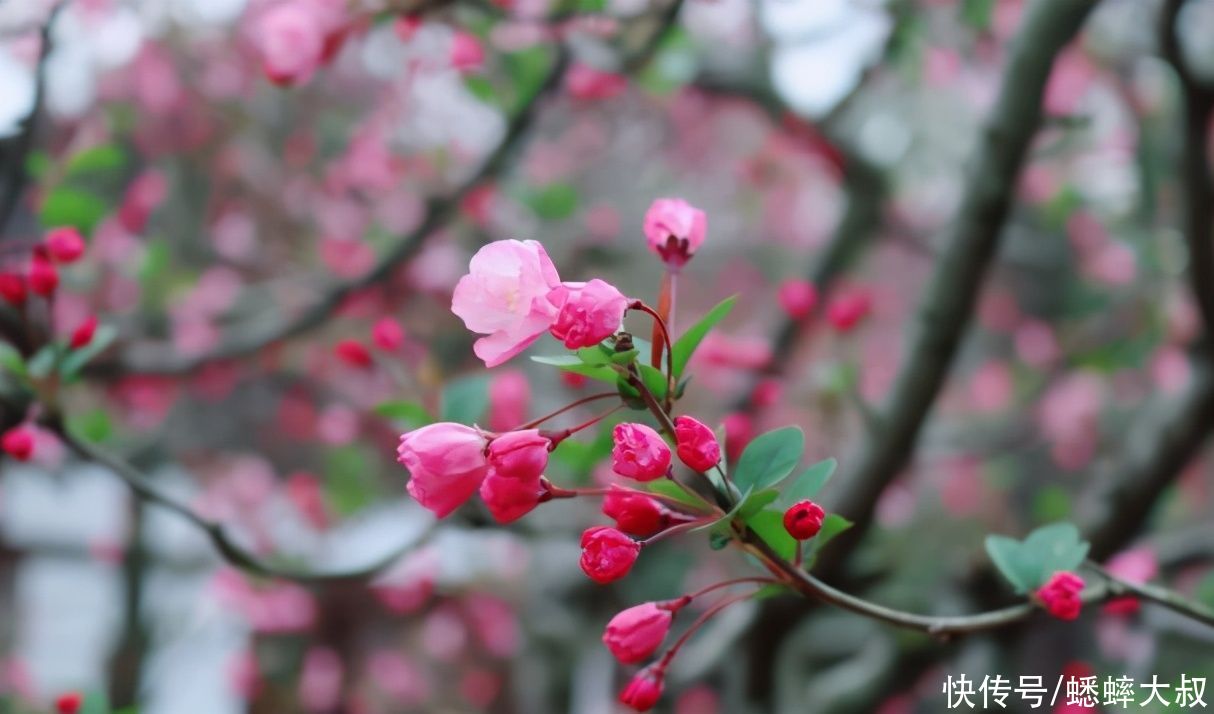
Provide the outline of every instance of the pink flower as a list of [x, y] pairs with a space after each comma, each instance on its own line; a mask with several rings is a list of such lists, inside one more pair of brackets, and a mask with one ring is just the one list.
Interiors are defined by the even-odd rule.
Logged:
[[70, 338], [69, 343], [71, 349], [79, 349], [89, 344], [93, 339], [98, 323], [98, 318], [95, 316], [89, 316], [78, 326], [74, 330]]
[[505, 524], [512, 522], [534, 509], [540, 502], [546, 492], [539, 477], [527, 479], [513, 478], [502, 474], [492, 469], [480, 486], [480, 495], [491, 514], [498, 523]]
[[27, 299], [26, 281], [21, 275], [13, 273], [0, 273], [0, 297], [10, 304], [16, 307], [20, 307], [24, 305]]
[[600, 584], [607, 584], [623, 577], [630, 571], [640, 553], [641, 545], [618, 530], [602, 526], [588, 528], [583, 534], [581, 540], [582, 555], [580, 559], [580, 566], [591, 579]]
[[476, 492], [489, 469], [485, 454], [486, 438], [474, 428], [459, 424], [445, 422], [426, 426], [402, 435], [398, 449], [398, 460], [412, 475], [406, 489], [414, 499], [441, 518], [449, 514]]
[[405, 334], [403, 329], [398, 322], [389, 317], [383, 317], [374, 324], [372, 331], [372, 342], [380, 349], [387, 352], [394, 352], [400, 349], [404, 342]]
[[676, 269], [687, 263], [703, 243], [706, 236], [706, 214], [681, 199], [656, 199], [645, 214], [643, 226], [650, 250], [659, 256], [671, 269]]
[[449, 56], [449, 60], [453, 68], [461, 72], [468, 72], [480, 68], [484, 61], [484, 51], [480, 43], [475, 36], [465, 32], [457, 32], [452, 39]]
[[531, 399], [530, 384], [525, 374], [518, 370], [501, 370], [489, 382], [488, 395], [489, 400], [488, 417], [488, 427], [496, 431], [507, 431], [526, 421]]
[[783, 519], [785, 530], [796, 540], [807, 540], [816, 536], [821, 529], [825, 514], [821, 506], [809, 500], [804, 500], [794, 504], [786, 510]]
[[791, 279], [783, 282], [779, 287], [777, 293], [777, 298], [780, 305], [789, 316], [794, 319], [802, 319], [810, 315], [818, 303], [818, 292], [813, 284], [805, 280]]
[[754, 426], [753, 419], [744, 412], [734, 412], [723, 417], [722, 424], [725, 434], [727, 457], [732, 460], [739, 458], [741, 454], [753, 438], [754, 434]]
[[582, 63], [575, 63], [569, 69], [566, 76], [566, 88], [570, 95], [576, 99], [589, 101], [609, 99], [622, 93], [627, 87], [627, 80], [624, 76], [614, 73], [601, 71]]
[[486, 335], [475, 342], [474, 351], [490, 368], [499, 365], [521, 352], [552, 326], [560, 310], [547, 299], [549, 292], [560, 284], [559, 275], [542, 246], [534, 241], [503, 240], [491, 243], [481, 248], [470, 261], [470, 272], [458, 281], [452, 299], [452, 311], [463, 320], [469, 330]]
[[1082, 605], [1080, 594], [1084, 587], [1084, 581], [1077, 575], [1068, 571], [1056, 572], [1036, 593], [1035, 597], [1044, 608], [1053, 616], [1063, 620], [1074, 620], [1078, 618]]
[[663, 526], [666, 520], [666, 511], [656, 500], [640, 493], [612, 484], [603, 500], [602, 511], [606, 516], [615, 520], [617, 529], [632, 536], [647, 537], [657, 533]]
[[661, 645], [668, 633], [677, 607], [667, 604], [648, 602], [622, 610], [609, 621], [601, 639], [614, 657], [623, 664], [634, 664], [648, 659]]
[[675, 426], [678, 456], [688, 467], [696, 471], [705, 472], [718, 464], [720, 460], [720, 447], [713, 431], [701, 422], [689, 416], [680, 416], [675, 419]]
[[660, 666], [650, 666], [638, 672], [620, 694], [619, 701], [637, 712], [646, 712], [653, 708], [661, 696], [664, 686], [664, 678], [665, 670]]
[[48, 259], [35, 255], [32, 259], [28, 271], [27, 280], [30, 291], [39, 296], [48, 297], [52, 295], [58, 287], [59, 281], [58, 271]]
[[653, 429], [647, 425], [636, 423], [623, 423], [616, 426], [613, 431], [612, 467], [615, 472], [623, 476], [641, 481], [650, 481], [665, 476], [669, 468], [671, 460], [671, 452], [663, 438]]
[[630, 301], [613, 286], [597, 278], [585, 283], [569, 282], [563, 283], [550, 292], [548, 298], [560, 310], [550, 332], [569, 349], [595, 346], [617, 331]]
[[326, 34], [321, 19], [308, 3], [292, 1], [279, 3], [268, 10], [261, 16], [255, 36], [259, 42], [264, 72], [272, 82], [283, 86], [307, 81], [321, 64], [325, 46]]
[[348, 365], [359, 368], [370, 368], [374, 362], [373, 356], [367, 347], [357, 340], [347, 339], [337, 343], [334, 348], [334, 352], [337, 357]]
[[489, 465], [498, 476], [525, 481], [538, 480], [546, 466], [552, 443], [548, 438], [541, 436], [537, 429], [530, 429], [509, 432], [490, 440], [487, 455]]
[[51, 258], [61, 263], [71, 263], [79, 259], [85, 251], [85, 242], [77, 229], [73, 227], [61, 227], [50, 230], [44, 238], [44, 244]]
[[871, 296], [867, 290], [854, 289], [838, 295], [831, 300], [827, 308], [827, 321], [837, 332], [844, 333], [851, 331], [865, 317], [871, 312], [872, 304]]
[[4, 433], [0, 440], [0, 446], [6, 454], [18, 461], [28, 461], [34, 450], [34, 434], [32, 430], [24, 426], [17, 426]]

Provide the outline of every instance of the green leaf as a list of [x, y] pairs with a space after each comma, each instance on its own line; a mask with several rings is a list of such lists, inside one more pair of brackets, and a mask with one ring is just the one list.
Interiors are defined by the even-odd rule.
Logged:
[[70, 379], [76, 376], [87, 363], [106, 349], [113, 343], [117, 336], [117, 329], [110, 325], [102, 325], [97, 328], [92, 340], [86, 345], [81, 348], [71, 351], [63, 360], [60, 366], [60, 374], [66, 379]]
[[731, 296], [717, 305], [711, 310], [698, 322], [687, 330], [673, 345], [673, 368], [676, 379], [681, 378], [685, 367], [700, 344], [709, 331], [729, 314], [737, 300], [737, 296]]
[[744, 490], [754, 489], [759, 490], [768, 488], [777, 484], [789, 475], [802, 457], [804, 446], [804, 435], [799, 427], [785, 427], [758, 436], [747, 445], [733, 471], [733, 479], [738, 488]]
[[666, 375], [658, 369], [643, 363], [638, 363], [638, 367], [643, 384], [656, 399], [660, 401], [664, 399], [666, 395], [668, 385]]
[[526, 199], [527, 204], [539, 218], [546, 220], [559, 220], [569, 217], [576, 211], [579, 201], [579, 195], [577, 189], [572, 185], [561, 181], [530, 192]]
[[87, 173], [113, 171], [123, 168], [126, 162], [126, 155], [118, 148], [108, 143], [83, 150], [73, 155], [67, 164], [66, 171], [69, 176], [76, 176]]
[[441, 420], [463, 424], [473, 424], [483, 417], [489, 405], [488, 386], [488, 375], [479, 374], [454, 380], [448, 383], [443, 391], [441, 403]]
[[829, 458], [813, 465], [800, 474], [784, 492], [779, 502], [786, 508], [797, 502], [813, 499], [821, 490], [833, 475], [837, 467], [837, 459]]
[[0, 367], [17, 376], [24, 378], [27, 374], [27, 370], [25, 362], [18, 350], [12, 345], [8, 343], [0, 343]]
[[692, 533], [708, 529], [715, 533], [728, 533], [733, 520], [738, 516], [752, 492], [748, 489], [743, 495], [725, 515], [705, 525], [692, 529]]
[[811, 565], [817, 554], [839, 535], [852, 527], [853, 523], [846, 518], [836, 513], [830, 513], [824, 518], [822, 527], [818, 534], [812, 539], [806, 557], [806, 563]]
[[325, 491], [333, 506], [340, 515], [348, 515], [358, 511], [375, 501], [374, 484], [377, 477], [374, 463], [366, 451], [357, 445], [352, 444], [331, 449], [325, 455]]
[[1034, 563], [1026, 560], [1026, 556], [1022, 551], [1020, 542], [1004, 536], [990, 535], [985, 539], [985, 548], [988, 555], [996, 567], [1020, 595], [1036, 587], [1037, 574], [1039, 569]]
[[992, 561], [1017, 592], [1023, 594], [1037, 589], [1056, 572], [1074, 570], [1085, 560], [1090, 545], [1082, 540], [1077, 528], [1073, 524], [1063, 522], [1049, 525], [1036, 529], [1023, 541], [995, 535], [988, 536], [985, 542], [986, 550]]
[[626, 351], [613, 353], [610, 358], [611, 363], [627, 367], [626, 366], [634, 362], [639, 354], [638, 350], [634, 348]]
[[479, 74], [469, 74], [464, 77], [465, 88], [477, 99], [483, 103], [493, 106], [497, 106], [497, 92], [492, 83], [485, 75]]
[[781, 583], [774, 583], [765, 586], [757, 591], [751, 597], [752, 600], [761, 600], [789, 593], [788, 587]]
[[996, 0], [963, 0], [961, 7], [962, 18], [969, 25], [977, 29], [984, 30], [990, 27]]
[[424, 406], [415, 402], [400, 400], [393, 400], [380, 403], [374, 407], [375, 413], [393, 421], [405, 423], [414, 427], [426, 425], [431, 422], [431, 418]]
[[599, 366], [586, 364], [579, 357], [571, 355], [559, 355], [557, 356], [532, 356], [531, 360], [538, 363], [557, 367], [563, 370], [580, 374], [589, 378], [610, 383], [616, 382], [619, 375], [614, 369], [607, 365]]
[[108, 207], [102, 199], [90, 192], [69, 187], [60, 187], [53, 190], [42, 204], [40, 215], [40, 221], [44, 227], [49, 228], [64, 226], [73, 226], [85, 233], [90, 233], [95, 225], [108, 213]]
[[68, 424], [69, 432], [76, 434], [89, 442], [100, 443], [108, 440], [113, 434], [113, 426], [109, 415], [104, 409], [95, 409], [87, 412], [72, 414], [68, 416]]
[[784, 527], [782, 514], [775, 511], [759, 511], [746, 520], [747, 525], [785, 560], [791, 560], [795, 557], [798, 541], [791, 536]]
[[697, 496], [688, 491], [685, 487], [673, 481], [663, 478], [648, 483], [647, 487], [649, 491], [671, 498], [696, 509], [704, 509], [704, 502]]
[[739, 512], [739, 517], [743, 520], [747, 520], [777, 500], [780, 494], [776, 489], [767, 489], [760, 491], [754, 492], [744, 504], [742, 508]]
[[30, 358], [27, 366], [29, 375], [34, 378], [38, 379], [42, 379], [48, 376], [53, 370], [58, 358], [58, 348], [54, 343], [45, 345]]
[[611, 357], [609, 353], [605, 353], [599, 346], [587, 347], [577, 350], [577, 356], [583, 363], [593, 366], [599, 366], [611, 363]]

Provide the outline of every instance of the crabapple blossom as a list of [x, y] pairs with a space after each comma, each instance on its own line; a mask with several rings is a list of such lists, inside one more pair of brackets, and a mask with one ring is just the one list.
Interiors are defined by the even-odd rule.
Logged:
[[28, 297], [25, 277], [15, 273], [0, 273], [0, 297], [10, 304], [16, 307], [20, 307], [24, 305]]
[[626, 90], [628, 83], [625, 77], [615, 73], [602, 71], [580, 62], [572, 64], [566, 75], [566, 89], [573, 98], [586, 101], [611, 99]]
[[617, 474], [640, 481], [650, 481], [665, 476], [671, 464], [671, 452], [664, 439], [651, 427], [638, 423], [623, 423], [617, 425], [613, 430], [612, 468]]
[[619, 328], [629, 301], [618, 289], [602, 280], [594, 279], [584, 283], [569, 282], [563, 283], [550, 292], [548, 298], [560, 310], [550, 332], [569, 349], [577, 349], [596, 345], [616, 332]]
[[487, 440], [481, 432], [471, 427], [454, 423], [444, 422], [430, 425], [402, 434], [398, 448], [398, 460], [410, 473], [411, 478], [407, 486], [408, 493], [423, 506], [440, 518], [447, 516], [476, 492], [489, 469], [485, 451]]
[[678, 456], [682, 462], [695, 471], [706, 472], [719, 463], [721, 454], [719, 444], [713, 431], [703, 423], [689, 416], [679, 416], [674, 419]]
[[79, 349], [89, 344], [93, 339], [98, 323], [98, 318], [95, 316], [89, 316], [79, 325], [73, 331], [70, 338], [69, 344], [72, 349]]
[[541, 244], [535, 241], [502, 240], [491, 243], [481, 248], [470, 261], [469, 273], [458, 280], [452, 299], [452, 311], [461, 318], [469, 330], [485, 335], [474, 343], [474, 352], [489, 367], [500, 365], [524, 350], [552, 326], [560, 309], [547, 299], [549, 292], [560, 284], [559, 275]]
[[586, 529], [581, 538], [582, 555], [580, 561], [581, 568], [591, 579], [600, 584], [607, 584], [623, 577], [630, 571], [640, 553], [641, 545], [620, 531], [609, 527], [597, 526]]
[[56, 714], [77, 714], [81, 710], [83, 702], [83, 695], [79, 692], [74, 691], [59, 695], [55, 700], [55, 708]]
[[53, 295], [59, 284], [59, 274], [55, 266], [46, 258], [36, 255], [31, 260], [28, 271], [27, 280], [30, 291], [39, 296], [46, 297]]
[[1053, 574], [1047, 582], [1036, 591], [1035, 596], [1039, 603], [1053, 616], [1063, 620], [1076, 620], [1081, 612], [1082, 602], [1080, 596], [1085, 584], [1080, 576], [1068, 571], [1062, 571]]
[[487, 422], [490, 429], [497, 431], [508, 431], [526, 420], [531, 399], [531, 387], [526, 375], [521, 370], [501, 370], [489, 381], [488, 394], [489, 403]]
[[821, 529], [825, 513], [821, 506], [809, 500], [804, 500], [790, 506], [785, 512], [783, 518], [783, 524], [787, 533], [797, 540], [806, 540], [815, 537]]
[[18, 461], [26, 461], [31, 457], [34, 450], [34, 432], [26, 426], [17, 426], [4, 433], [0, 440], [0, 446], [6, 454]]
[[604, 498], [602, 508], [603, 514], [615, 520], [617, 529], [632, 536], [647, 537], [656, 533], [662, 528], [667, 516], [666, 511], [656, 500], [644, 494], [612, 484]]
[[337, 343], [334, 348], [334, 352], [337, 357], [348, 365], [359, 368], [370, 368], [374, 363], [374, 359], [368, 348], [358, 340], [348, 339]]
[[372, 340], [376, 347], [386, 352], [394, 352], [400, 349], [404, 342], [405, 334], [403, 329], [399, 323], [390, 317], [383, 317], [374, 324], [372, 331]]
[[79, 259], [85, 251], [85, 243], [78, 230], [73, 227], [60, 227], [49, 230], [44, 239], [44, 244], [50, 257], [54, 260], [61, 263], [72, 263]]
[[644, 216], [643, 228], [650, 250], [660, 257], [670, 269], [678, 269], [687, 263], [702, 245], [706, 237], [706, 218], [705, 213], [681, 199], [663, 198], [654, 201]]
[[851, 332], [872, 310], [872, 298], [868, 291], [859, 289], [851, 289], [836, 296], [828, 303], [826, 316], [828, 322], [834, 330], [840, 333]]
[[491, 440], [488, 447], [487, 457], [490, 468], [499, 476], [524, 481], [538, 480], [548, 463], [548, 455], [553, 443], [534, 429], [508, 432]]
[[532, 478], [516, 478], [504, 475], [492, 469], [480, 485], [479, 493], [491, 514], [498, 523], [504, 524], [511, 523], [534, 509], [540, 502], [545, 493], [545, 489], [539, 476]]
[[813, 283], [804, 280], [790, 279], [781, 283], [777, 291], [777, 299], [782, 309], [793, 319], [802, 319], [810, 315], [818, 304], [818, 293]]
[[664, 687], [664, 681], [665, 669], [660, 666], [650, 666], [640, 671], [632, 678], [619, 697], [620, 702], [638, 712], [646, 712], [653, 708], [661, 697]]
[[635, 664], [650, 658], [661, 645], [670, 630], [674, 615], [680, 604], [676, 600], [674, 604], [648, 602], [625, 609], [614, 616], [607, 624], [602, 639], [607, 648], [618, 661], [624, 664]]

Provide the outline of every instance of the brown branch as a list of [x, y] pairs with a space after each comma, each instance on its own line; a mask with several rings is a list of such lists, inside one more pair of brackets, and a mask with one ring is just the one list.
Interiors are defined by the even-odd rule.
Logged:
[[884, 489], [910, 460], [919, 434], [948, 375], [965, 331], [987, 270], [993, 258], [1014, 197], [1016, 181], [1042, 119], [1041, 98], [1056, 55], [1072, 40], [1095, 5], [1095, 0], [1037, 0], [1026, 10], [1025, 19], [1012, 45], [1000, 93], [981, 138], [953, 230], [937, 262], [920, 305], [918, 329], [896, 379], [890, 401], [882, 419], [883, 431], [865, 444], [836, 509], [857, 524], [831, 552], [838, 557], [850, 550], [869, 526], [875, 503]]

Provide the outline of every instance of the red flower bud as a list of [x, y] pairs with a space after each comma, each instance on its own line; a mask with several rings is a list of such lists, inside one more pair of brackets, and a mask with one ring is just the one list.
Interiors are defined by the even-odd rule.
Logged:
[[31, 292], [43, 297], [50, 297], [58, 287], [59, 281], [58, 271], [52, 263], [46, 258], [35, 256], [31, 261], [27, 277], [28, 285]]
[[650, 658], [661, 645], [669, 631], [677, 608], [669, 604], [647, 602], [624, 610], [613, 617], [606, 626], [602, 640], [615, 658], [623, 664], [635, 664]]
[[77, 714], [80, 710], [82, 706], [83, 700], [81, 693], [77, 692], [70, 692], [60, 695], [56, 700], [55, 705], [57, 714]]
[[517, 431], [508, 432], [491, 440], [488, 447], [487, 456], [489, 465], [498, 476], [520, 480], [535, 481], [539, 479], [547, 465], [549, 451], [553, 443], [534, 429]]
[[4, 433], [0, 440], [0, 447], [12, 458], [19, 461], [27, 461], [32, 455], [34, 448], [34, 436], [32, 430], [24, 426], [17, 426]]
[[70, 347], [73, 349], [79, 349], [89, 344], [93, 339], [98, 323], [98, 318], [95, 316], [90, 316], [75, 329], [70, 338]]
[[807, 317], [818, 304], [818, 293], [816, 287], [811, 283], [804, 280], [791, 279], [781, 283], [778, 289], [777, 296], [779, 304], [792, 319], [801, 319]]
[[671, 455], [669, 447], [660, 435], [651, 427], [637, 423], [624, 423], [616, 426], [613, 431], [612, 467], [615, 473], [641, 481], [651, 481], [665, 476], [670, 465]]
[[658, 666], [652, 666], [641, 670], [637, 673], [621, 693], [618, 701], [638, 712], [645, 712], [651, 709], [660, 698], [664, 687], [664, 669]]
[[699, 472], [706, 472], [720, 462], [720, 447], [713, 431], [701, 422], [689, 416], [679, 416], [674, 420], [678, 457], [690, 468]]
[[613, 484], [603, 501], [602, 513], [615, 520], [617, 529], [632, 536], [647, 537], [655, 534], [662, 528], [666, 519], [665, 509], [654, 499], [637, 492], [628, 490]]
[[491, 470], [480, 486], [479, 491], [481, 497], [493, 517], [498, 523], [505, 524], [513, 522], [534, 509], [545, 495], [546, 490], [540, 477], [521, 479], [505, 476], [495, 470]]
[[1035, 594], [1037, 601], [1053, 616], [1063, 620], [1074, 620], [1078, 618], [1082, 605], [1080, 594], [1084, 587], [1084, 581], [1077, 575], [1068, 571], [1061, 571], [1054, 574]]
[[827, 308], [827, 321], [838, 332], [842, 333], [849, 332], [865, 317], [870, 313], [872, 305], [871, 296], [867, 291], [853, 290], [839, 295], [831, 301]]
[[73, 227], [59, 227], [49, 231], [44, 238], [44, 244], [51, 259], [61, 263], [71, 263], [79, 259], [85, 251], [86, 245], [84, 240], [77, 229]]
[[587, 529], [583, 534], [581, 539], [582, 555], [580, 561], [581, 568], [591, 579], [600, 584], [607, 584], [623, 577], [631, 570], [640, 552], [641, 545], [620, 531], [612, 528], [598, 526]]
[[372, 340], [379, 349], [389, 352], [395, 352], [403, 345], [405, 336], [403, 328], [396, 321], [389, 317], [385, 317], [376, 322], [372, 331]]
[[26, 281], [21, 275], [13, 273], [0, 273], [0, 297], [10, 304], [16, 307], [20, 307], [24, 305], [27, 299], [27, 292]]
[[335, 345], [334, 352], [338, 358], [351, 366], [364, 369], [373, 366], [373, 358], [370, 352], [365, 345], [355, 340], [350, 339], [341, 341]]
[[790, 506], [784, 514], [783, 523], [786, 530], [792, 537], [798, 540], [806, 540], [816, 536], [821, 529], [825, 514], [823, 509], [817, 504], [808, 500], [804, 500]]

